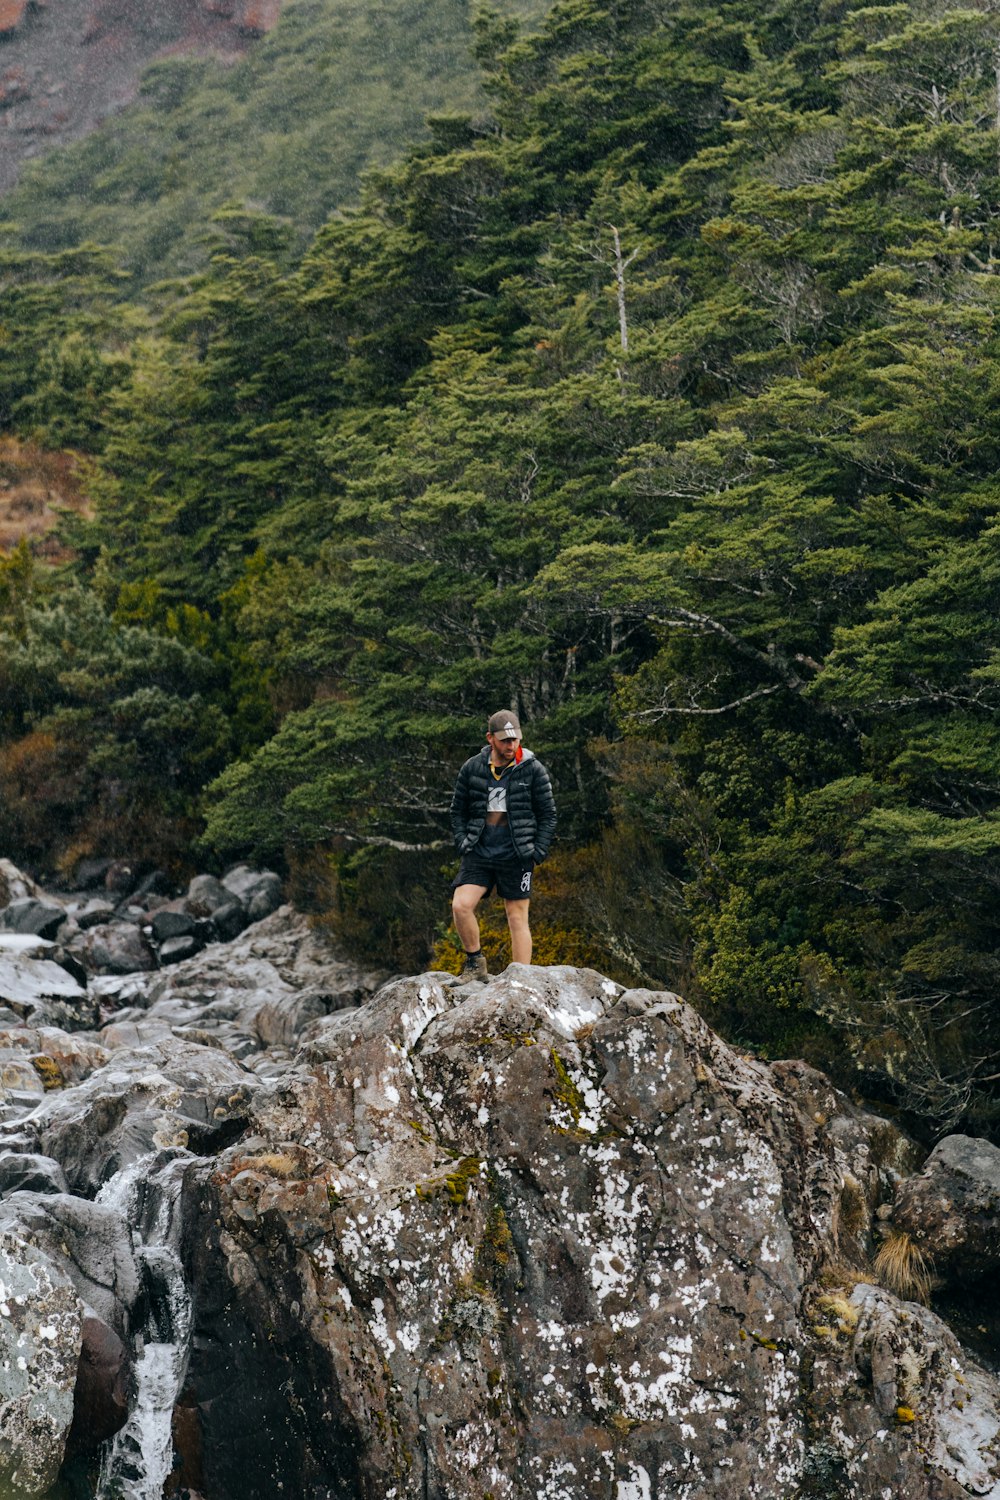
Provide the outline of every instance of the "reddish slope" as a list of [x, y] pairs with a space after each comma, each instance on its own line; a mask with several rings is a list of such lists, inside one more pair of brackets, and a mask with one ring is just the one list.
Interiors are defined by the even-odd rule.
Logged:
[[69, 510], [87, 514], [89, 507], [75, 472], [75, 461], [71, 454], [47, 452], [9, 437], [0, 437], [0, 552], [11, 551], [22, 538], [28, 541], [35, 556], [52, 563], [65, 561], [68, 554], [59, 544], [53, 532], [59, 510]]
[[141, 70], [155, 57], [180, 52], [236, 57], [277, 23], [282, 0], [103, 0], [0, 0], [0, 193], [13, 186], [22, 161], [82, 135], [133, 97]]

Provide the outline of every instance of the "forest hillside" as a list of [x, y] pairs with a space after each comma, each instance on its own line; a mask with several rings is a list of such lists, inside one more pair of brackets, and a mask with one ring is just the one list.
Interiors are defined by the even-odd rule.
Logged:
[[[23, 246], [52, 252], [88, 240], [115, 244], [118, 264], [127, 272], [123, 295], [157, 280], [185, 276], [205, 264], [211, 243], [207, 220], [225, 205], [248, 203], [280, 218], [299, 250], [333, 210], [357, 200], [360, 174], [373, 163], [389, 161], [425, 131], [426, 114], [474, 107], [479, 100], [469, 0], [384, 0], [377, 7], [355, 0], [269, 0], [267, 4], [160, 3], [149, 14], [132, 8], [91, 23], [84, 46], [78, 41], [63, 65], [66, 74], [93, 99], [95, 64], [105, 53], [119, 73], [131, 51], [159, 43], [161, 55], [143, 74], [135, 101], [71, 146], [34, 157], [0, 208]], [[0, 139], [8, 115], [24, 128], [25, 111], [39, 100], [66, 113], [66, 85], [35, 89], [32, 103], [0, 115]], [[505, 0], [505, 12], [527, 19], [541, 17], [546, 0]], [[58, 42], [74, 21], [68, 14], [49, 12], [43, 20]], [[59, 68], [46, 35], [46, 67]], [[43, 140], [57, 127], [48, 122], [38, 128]], [[0, 165], [0, 189], [10, 186]]]
[[[0, 847], [40, 873], [127, 849], [167, 862], [277, 860], [342, 940], [373, 961], [410, 970], [458, 959], [444, 922], [451, 865], [446, 813], [456, 768], [479, 745], [486, 712], [511, 703], [556, 782], [561, 832], [536, 885], [537, 961], [579, 963], [685, 992], [727, 1036], [769, 1055], [798, 1053], [904, 1113], [916, 1129], [996, 1131], [1000, 736], [997, 242], [999, 14], [920, 1], [878, 7], [796, 0], [559, 0], [535, 35], [501, 8], [474, 18], [482, 103], [432, 118], [420, 144], [368, 174], [359, 206], [324, 219], [341, 146], [334, 136], [299, 163], [311, 190], [218, 204], [218, 178], [190, 179], [207, 262], [171, 286], [124, 304], [121, 282], [147, 254], [125, 246], [132, 209], [51, 241], [11, 241], [0, 286], [0, 418], [10, 434], [76, 455], [90, 510], [64, 520], [75, 561], [53, 576], [22, 547], [0, 564]], [[258, 69], [298, 15], [302, 89], [316, 87], [326, 56], [308, 51], [310, 5], [300, 0], [254, 56]], [[157, 216], [168, 162], [153, 156], [140, 225]], [[176, 67], [150, 79], [150, 102], [182, 76]], [[437, 36], [453, 7], [426, 7]]]

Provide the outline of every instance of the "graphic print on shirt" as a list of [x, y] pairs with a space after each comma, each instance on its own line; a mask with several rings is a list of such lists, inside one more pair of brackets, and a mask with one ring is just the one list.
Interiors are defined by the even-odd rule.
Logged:
[[502, 784], [489, 788], [487, 809], [488, 813], [506, 813], [507, 805], [506, 786]]

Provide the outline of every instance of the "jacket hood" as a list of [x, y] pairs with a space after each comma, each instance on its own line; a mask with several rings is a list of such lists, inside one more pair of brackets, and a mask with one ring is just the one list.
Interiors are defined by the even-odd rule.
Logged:
[[[522, 764], [529, 760], [536, 758], [533, 751], [527, 748], [522, 746], [522, 751], [520, 759], [517, 763]], [[488, 761], [490, 753], [490, 746], [485, 744], [480, 753], [484, 760]]]

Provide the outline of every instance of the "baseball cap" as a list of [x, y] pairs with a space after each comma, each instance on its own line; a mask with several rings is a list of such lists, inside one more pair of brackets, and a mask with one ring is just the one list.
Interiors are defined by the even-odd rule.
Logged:
[[520, 724], [517, 715], [511, 710], [505, 709], [496, 712], [490, 716], [488, 723], [488, 732], [502, 739], [521, 739], [522, 735]]

